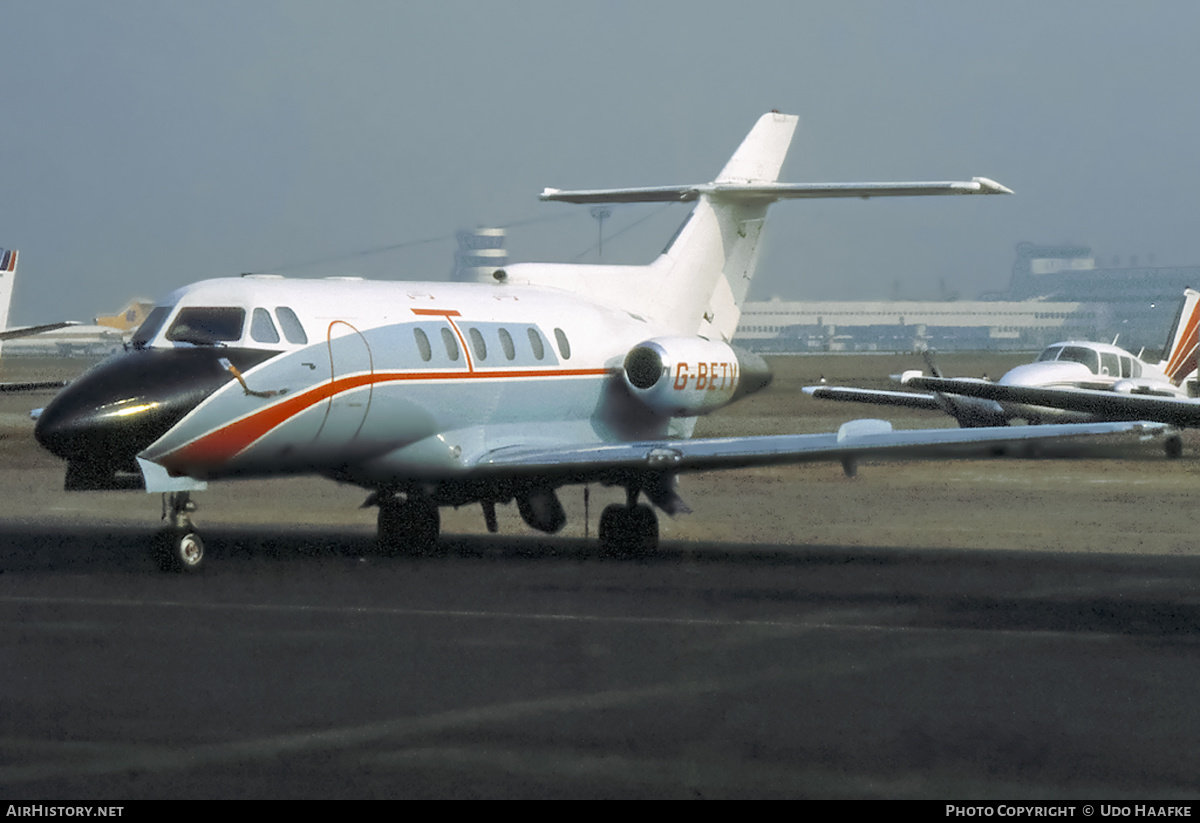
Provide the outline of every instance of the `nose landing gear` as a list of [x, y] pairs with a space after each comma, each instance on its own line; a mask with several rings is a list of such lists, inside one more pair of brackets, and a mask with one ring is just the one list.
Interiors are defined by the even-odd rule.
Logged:
[[203, 566], [205, 551], [204, 545], [193, 524], [190, 516], [197, 508], [188, 491], [167, 493], [163, 494], [163, 520], [169, 523], [156, 536], [154, 547], [155, 560], [163, 571], [192, 573], [200, 571]]

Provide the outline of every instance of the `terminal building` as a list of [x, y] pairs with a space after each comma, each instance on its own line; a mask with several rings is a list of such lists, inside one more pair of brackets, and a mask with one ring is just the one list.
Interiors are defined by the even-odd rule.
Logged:
[[1038, 350], [1053, 342], [1070, 339], [1113, 342], [1135, 353], [1145, 349], [1147, 358], [1158, 355], [1187, 287], [1200, 287], [1200, 267], [1168, 267], [1138, 266], [1134, 259], [1128, 267], [1098, 265], [1090, 249], [1082, 246], [1043, 246], [1020, 243], [1008, 290], [984, 295], [977, 301], [927, 301], [830, 302], [773, 300], [745, 303], [734, 342], [754, 351], [770, 353], [941, 350]]
[[734, 342], [759, 353], [781, 353], [942, 350], [1032, 350], [1063, 339], [1098, 339], [1101, 330], [1111, 325], [1104, 304], [1071, 302], [901, 301], [857, 302], [773, 301], [745, 303]]

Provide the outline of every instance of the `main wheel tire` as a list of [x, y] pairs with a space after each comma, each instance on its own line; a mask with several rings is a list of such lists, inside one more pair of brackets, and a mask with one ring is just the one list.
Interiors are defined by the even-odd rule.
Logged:
[[599, 538], [601, 555], [611, 557], [636, 557], [653, 551], [658, 547], [659, 531], [657, 516], [650, 507], [643, 505], [628, 507], [613, 504], [605, 508], [602, 512], [599, 524]]
[[389, 501], [381, 504], [377, 521], [377, 534], [380, 553], [386, 556], [404, 554], [421, 556], [434, 553], [437, 548], [440, 529], [440, 515], [436, 506], [422, 499], [413, 499], [406, 501]]
[[632, 549], [638, 555], [651, 553], [657, 549], [659, 541], [659, 523], [656, 514], [649, 506], [639, 505], [630, 510]]

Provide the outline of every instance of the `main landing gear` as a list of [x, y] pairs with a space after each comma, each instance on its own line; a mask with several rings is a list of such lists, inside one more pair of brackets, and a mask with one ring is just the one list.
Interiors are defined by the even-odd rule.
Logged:
[[195, 503], [191, 501], [189, 492], [184, 491], [163, 494], [163, 520], [169, 524], [156, 534], [154, 549], [155, 559], [163, 571], [184, 572], [197, 572], [202, 568], [205, 552], [203, 541], [197, 533], [190, 516], [196, 509]]
[[391, 556], [402, 554], [425, 555], [434, 553], [437, 548], [440, 529], [440, 516], [437, 506], [421, 495], [408, 495], [403, 498], [381, 495], [377, 501], [379, 508], [377, 523], [378, 548], [382, 555]]
[[644, 555], [656, 550], [659, 540], [659, 526], [657, 516], [651, 507], [637, 502], [639, 491], [635, 488], [627, 489], [627, 501], [625, 506], [614, 504], [608, 506], [602, 511], [599, 523], [599, 539], [601, 555], [611, 557], [631, 557]]
[[1163, 444], [1165, 453], [1168, 459], [1178, 459], [1182, 456], [1183, 450], [1183, 443], [1180, 434], [1173, 434], [1166, 437]]

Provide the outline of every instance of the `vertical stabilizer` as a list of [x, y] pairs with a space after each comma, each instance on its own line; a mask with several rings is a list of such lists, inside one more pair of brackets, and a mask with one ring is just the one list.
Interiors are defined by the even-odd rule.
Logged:
[[662, 318], [682, 332], [699, 334], [713, 340], [731, 340], [738, 323], [741, 307], [756, 269], [767, 209], [774, 199], [724, 195], [718, 188], [723, 184], [768, 184], [777, 182], [798, 124], [798, 116], [769, 113], [761, 117], [713, 183], [713, 191], [702, 193], [696, 208], [686, 225], [654, 267], [662, 271], [654, 304], [668, 310]]
[[1200, 346], [1200, 292], [1189, 288], [1185, 290], [1183, 299], [1163, 352], [1163, 358], [1159, 366], [1170, 381], [1177, 386], [1193, 372], [1197, 369]]

